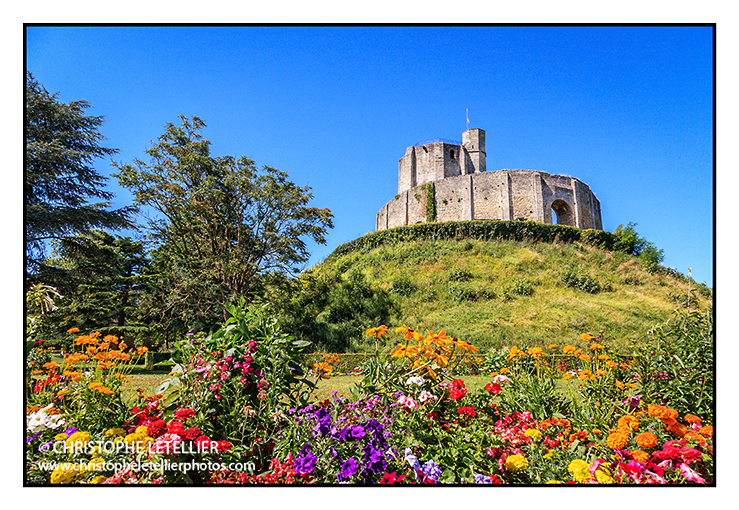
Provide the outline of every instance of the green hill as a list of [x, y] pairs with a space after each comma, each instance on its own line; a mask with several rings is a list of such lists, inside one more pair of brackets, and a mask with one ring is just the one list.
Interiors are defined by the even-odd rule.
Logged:
[[[449, 335], [461, 338], [485, 350], [507, 346], [545, 346], [552, 343], [571, 343], [586, 331], [601, 336], [623, 354], [645, 337], [652, 327], [667, 320], [675, 308], [689, 304], [694, 309], [707, 309], [712, 303], [712, 291], [669, 269], [651, 264], [643, 258], [612, 249], [619, 242], [612, 233], [528, 222], [463, 222], [448, 224], [424, 224], [371, 233], [336, 249], [325, 261], [300, 275], [290, 299], [284, 302], [281, 319], [287, 332], [312, 342], [319, 351], [360, 352], [375, 349], [364, 330], [382, 324], [393, 326], [406, 325], [421, 332], [445, 329]], [[388, 345], [399, 339], [391, 335]]]

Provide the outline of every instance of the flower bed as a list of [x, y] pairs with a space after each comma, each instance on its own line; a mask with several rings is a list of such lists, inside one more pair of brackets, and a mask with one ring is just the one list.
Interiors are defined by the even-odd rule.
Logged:
[[[29, 359], [26, 449], [26, 484], [408, 484], [713, 484], [713, 427], [709, 417], [690, 412], [683, 398], [673, 407], [668, 399], [655, 398], [651, 381], [644, 385], [645, 370], [654, 372], [655, 364], [617, 359], [604, 339], [584, 334], [571, 345], [521, 348], [482, 354], [472, 345], [442, 332], [422, 334], [404, 326], [394, 329], [400, 340], [393, 351], [366, 357], [350, 397], [332, 396], [321, 402], [311, 401], [311, 392], [334, 372], [335, 356], [326, 354], [302, 367], [304, 345], [284, 336], [262, 311], [231, 307], [231, 318], [213, 335], [187, 338], [177, 344], [172, 375], [153, 396], [140, 394], [134, 406], [124, 406], [119, 394], [127, 368], [144, 349], [130, 350], [116, 338], [90, 334], [75, 338], [76, 352], [68, 354], [60, 367], [37, 352]], [[472, 357], [489, 380], [482, 389], [471, 392], [457, 376]], [[377, 338], [394, 333], [382, 326], [366, 331]], [[74, 368], [80, 362], [94, 365], [83, 372]], [[568, 354], [567, 364], [558, 356]]]

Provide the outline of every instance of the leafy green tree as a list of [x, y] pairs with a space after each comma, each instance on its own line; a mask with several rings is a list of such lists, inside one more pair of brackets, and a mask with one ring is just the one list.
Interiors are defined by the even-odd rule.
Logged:
[[289, 181], [286, 173], [266, 166], [259, 170], [249, 158], [215, 157], [210, 154], [210, 142], [200, 134], [205, 125], [201, 118], [180, 116], [181, 125], [166, 124], [164, 133], [146, 153], [151, 158], [149, 163], [136, 159], [132, 165], [114, 163], [119, 183], [133, 192], [136, 206], [145, 206], [155, 211], [148, 223], [149, 234], [158, 243], [157, 252], [161, 297], [159, 305], [188, 326], [196, 321], [201, 329], [208, 329], [226, 318], [224, 304], [236, 296], [256, 297], [263, 290], [264, 278], [274, 273], [295, 275], [310, 258], [305, 239], [324, 245], [327, 229], [332, 228], [332, 214], [329, 210], [306, 206], [312, 198], [309, 187], [301, 187]]
[[[117, 150], [100, 145], [105, 138], [98, 130], [103, 121], [101, 116], [86, 116], [83, 111], [90, 106], [86, 101], [74, 101], [67, 104], [58, 101], [57, 94], [51, 94], [28, 73], [26, 77], [25, 122], [25, 226], [26, 272], [35, 274], [35, 281], [41, 281], [48, 267], [45, 263], [47, 243], [98, 228], [117, 229], [129, 226], [134, 209], [130, 207], [113, 210], [108, 209], [113, 195], [103, 189], [106, 179], [94, 169], [93, 163], [96, 159], [114, 154]], [[90, 200], [102, 200], [92, 204]]]
[[141, 296], [146, 291], [145, 280], [140, 274], [148, 264], [143, 244], [126, 237], [116, 236], [101, 230], [96, 230], [56, 242], [53, 258], [46, 262], [51, 266], [57, 268], [58, 276], [64, 296], [56, 300], [57, 310], [45, 317], [39, 329], [39, 338], [56, 343], [70, 327], [78, 327], [82, 333], [94, 331], [121, 336], [141, 336], [148, 333], [148, 327], [138, 319]]
[[644, 262], [648, 270], [652, 272], [656, 271], [661, 263], [664, 259], [664, 250], [657, 248], [655, 244], [639, 236], [635, 229], [636, 223], [631, 222], [625, 227], [621, 223], [614, 232], [618, 240], [614, 244], [614, 250], [641, 257]]

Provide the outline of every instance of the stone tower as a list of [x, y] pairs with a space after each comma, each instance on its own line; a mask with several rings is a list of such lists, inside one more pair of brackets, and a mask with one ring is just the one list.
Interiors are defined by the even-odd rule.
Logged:
[[481, 129], [469, 129], [463, 132], [462, 145], [467, 154], [467, 155], [472, 167], [471, 171], [463, 172], [468, 173], [482, 172], [486, 171], [485, 131]]
[[[467, 129], [462, 136], [462, 143], [439, 139], [428, 140], [407, 148], [405, 155], [399, 159], [398, 174], [398, 194], [377, 213], [376, 231], [398, 226], [435, 221], [502, 220], [528, 220], [574, 226], [583, 229], [602, 229], [600, 203], [588, 186], [578, 179], [564, 175], [553, 175], [542, 171], [510, 170], [486, 171], [486, 154], [485, 131], [481, 129]], [[436, 218], [426, 218], [428, 210], [436, 210]], [[426, 207], [428, 199], [434, 200], [435, 208]]]

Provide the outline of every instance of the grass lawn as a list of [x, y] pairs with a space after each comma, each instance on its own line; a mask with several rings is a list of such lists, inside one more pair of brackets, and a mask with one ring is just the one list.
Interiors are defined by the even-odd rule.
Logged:
[[[123, 397], [125, 402], [133, 402], [138, 395], [138, 389], [141, 388], [144, 392], [144, 396], [151, 396], [164, 379], [168, 378], [168, 371], [154, 371], [134, 370], [123, 385]], [[347, 398], [351, 396], [351, 388], [363, 379], [358, 376], [336, 376], [319, 382], [318, 387], [312, 394], [311, 401], [322, 401], [330, 397], [333, 391], [337, 391], [337, 395]], [[469, 392], [472, 393], [485, 386], [491, 380], [487, 376], [460, 376]]]

